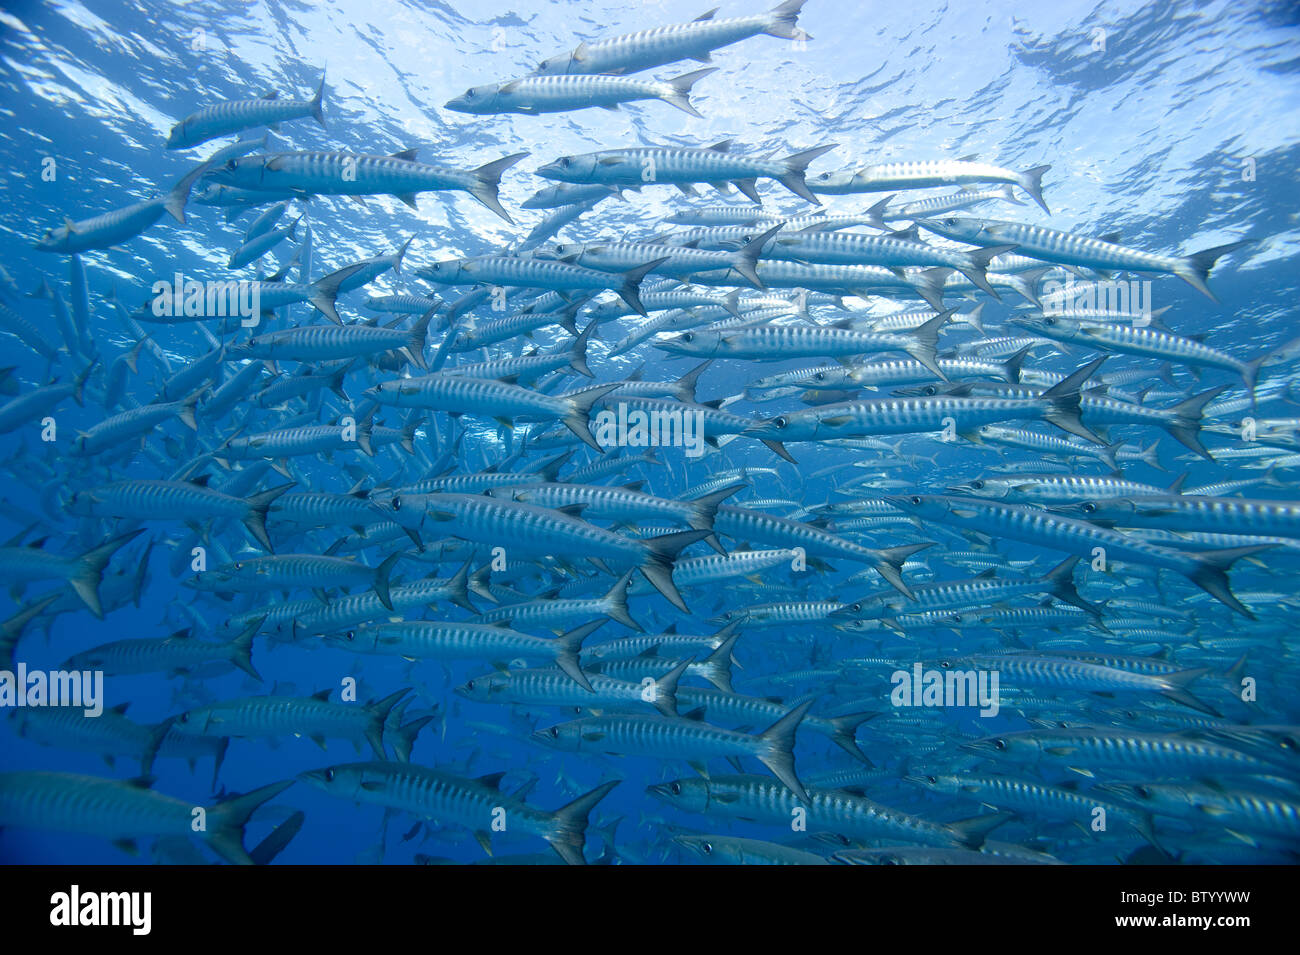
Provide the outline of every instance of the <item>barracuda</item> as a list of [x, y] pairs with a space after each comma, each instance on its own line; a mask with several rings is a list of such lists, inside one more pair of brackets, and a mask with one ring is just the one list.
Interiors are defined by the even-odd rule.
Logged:
[[465, 191], [509, 223], [513, 221], [497, 199], [501, 174], [527, 155], [523, 153], [507, 156], [472, 170], [466, 170], [421, 163], [416, 160], [417, 150], [409, 149], [387, 156], [340, 152], [307, 151], [276, 153], [236, 159], [213, 171], [210, 178], [217, 183], [247, 189], [307, 196], [320, 194], [343, 195], [392, 194], [414, 208], [417, 193], [425, 191]]
[[189, 631], [181, 631], [163, 639], [133, 639], [110, 642], [71, 656], [62, 664], [64, 668], [101, 670], [111, 676], [162, 673], [172, 676], [183, 674], [212, 661], [226, 661], [258, 680], [262, 679], [251, 662], [251, 647], [262, 621], [254, 620], [229, 643], [213, 643], [193, 638]]
[[966, 158], [957, 160], [908, 161], [868, 166], [856, 170], [822, 174], [815, 178], [810, 187], [815, 192], [826, 194], [848, 194], [864, 192], [890, 191], [972, 183], [1003, 182], [1018, 185], [1046, 212], [1051, 215], [1041, 193], [1041, 178], [1051, 165], [1036, 166], [1021, 172]]
[[438, 410], [454, 415], [471, 414], [494, 418], [512, 428], [515, 417], [537, 420], [558, 420], [597, 452], [605, 451], [590, 433], [588, 420], [592, 406], [618, 385], [599, 385], [564, 397], [554, 397], [504, 382], [445, 373], [437, 373], [423, 377], [392, 380], [380, 383], [367, 391], [367, 396], [380, 404], [398, 407]]
[[362, 741], [369, 743], [379, 759], [386, 758], [383, 740], [385, 722], [389, 713], [401, 698], [412, 690], [405, 688], [385, 698], [365, 704], [328, 702], [329, 689], [308, 697], [266, 696], [228, 700], [183, 712], [167, 721], [172, 728], [182, 735], [247, 738], [275, 738], [288, 735], [307, 736], [323, 748], [326, 737], [350, 740], [359, 747]]
[[440, 262], [416, 270], [419, 276], [433, 282], [445, 284], [480, 284], [522, 286], [568, 292], [613, 290], [636, 312], [644, 317], [649, 315], [639, 299], [639, 287], [644, 277], [666, 260], [662, 257], [620, 273], [609, 273], [560, 262], [529, 258], [501, 256], [483, 256], [475, 258]]
[[1144, 252], [1103, 240], [1079, 236], [1039, 226], [993, 220], [948, 217], [936, 220], [918, 220], [919, 226], [948, 238], [980, 245], [1015, 244], [1021, 253], [1045, 261], [1106, 271], [1130, 271], [1174, 274], [1217, 303], [1207, 284], [1209, 273], [1219, 258], [1249, 244], [1249, 240], [1226, 244], [1186, 256], [1170, 256]]
[[942, 825], [891, 808], [844, 790], [828, 791], [813, 790], [797, 801], [795, 794], [785, 787], [774, 785], [763, 777], [744, 775], [730, 775], [699, 779], [684, 779], [648, 787], [648, 793], [682, 810], [699, 813], [714, 812], [726, 817], [752, 820], [771, 825], [788, 826], [796, 807], [806, 810], [808, 828], [860, 839], [900, 839], [911, 844], [945, 847], [979, 848], [989, 831], [1008, 819], [1006, 814], [989, 815]]
[[[134, 839], [145, 837], [192, 837], [193, 801], [173, 798], [150, 790], [148, 780], [120, 781], [67, 773], [30, 771], [0, 773], [0, 825], [86, 834], [106, 838], [125, 850], [134, 851]], [[293, 781], [282, 781], [218, 803], [207, 809], [207, 828], [198, 836], [216, 853], [231, 864], [253, 864], [243, 845], [244, 826], [257, 808], [285, 790]]]
[[8, 545], [0, 547], [0, 574], [14, 586], [36, 581], [53, 579], [66, 581], [96, 617], [103, 619], [99, 590], [105, 569], [115, 553], [141, 533], [142, 528], [113, 537], [75, 556], [67, 556], [44, 551], [41, 544], [25, 547]]
[[608, 561], [616, 565], [637, 567], [662, 595], [684, 612], [689, 611], [672, 581], [672, 565], [681, 549], [708, 536], [708, 531], [692, 530], [641, 540], [623, 537], [578, 519], [567, 510], [556, 510], [480, 496], [440, 493], [414, 496], [391, 495], [384, 503], [400, 523], [416, 528], [428, 521], [443, 534], [491, 545], [506, 541], [512, 552], [548, 556], [564, 553], [601, 563]]
[[712, 10], [689, 23], [656, 28], [583, 43], [571, 52], [547, 58], [541, 62], [536, 72], [540, 75], [615, 73], [631, 73], [689, 58], [709, 62], [711, 51], [753, 36], [764, 34], [786, 39], [811, 39], [795, 25], [805, 0], [787, 0], [766, 14], [736, 18], [714, 19]]
[[625, 716], [591, 717], [570, 721], [533, 733], [531, 737], [535, 742], [567, 752], [595, 752], [701, 761], [711, 757], [737, 758], [751, 755], [761, 762], [798, 798], [807, 803], [809, 796], [796, 774], [793, 749], [797, 728], [813, 701], [807, 701], [789, 710], [765, 731], [753, 735], [712, 726], [684, 718]]
[[67, 506], [69, 513], [95, 517], [112, 517], [139, 520], [172, 520], [194, 522], [213, 518], [240, 520], [259, 544], [270, 553], [273, 549], [264, 524], [270, 504], [294, 485], [290, 482], [243, 499], [207, 488], [207, 475], [194, 481], [128, 480], [72, 493]]
[[167, 149], [182, 149], [195, 146], [214, 138], [261, 126], [273, 126], [281, 122], [308, 117], [314, 118], [321, 127], [325, 128], [322, 107], [324, 80], [323, 74], [313, 98], [307, 101], [280, 100], [274, 92], [259, 99], [225, 102], [202, 108], [179, 122], [170, 131], [166, 145]]
[[539, 168], [536, 174], [568, 183], [620, 186], [655, 184], [676, 185], [689, 193], [693, 183], [732, 184], [757, 205], [762, 205], [755, 183], [760, 176], [775, 179], [796, 195], [818, 206], [821, 201], [805, 186], [805, 170], [813, 160], [836, 146], [828, 144], [775, 160], [745, 157], [730, 153], [731, 139], [703, 148], [641, 147], [562, 157]]
[[[901, 276], [897, 270], [877, 266], [810, 264], [769, 260], [760, 262], [753, 268], [764, 288], [787, 288], [863, 297], [894, 293], [918, 295], [936, 311], [944, 312], [943, 295], [952, 270], [943, 267], [920, 270], [904, 270]], [[692, 276], [692, 283], [715, 286], [730, 286], [739, 284], [735, 270], [698, 272]]]
[[[783, 227], [779, 224], [747, 242], [736, 252], [670, 247], [671, 254], [654, 267], [655, 272], [688, 281], [695, 273], [723, 269], [734, 269], [758, 290], [764, 288], [755, 266], [764, 246]], [[650, 258], [665, 247], [648, 243], [628, 242], [558, 244], [550, 253], [560, 260], [602, 271], [625, 271]]]
[[567, 676], [588, 692], [594, 692], [587, 676], [579, 666], [578, 654], [585, 639], [606, 622], [601, 619], [583, 625], [555, 638], [536, 637], [510, 628], [504, 620], [494, 623], [460, 623], [440, 621], [404, 621], [369, 624], [324, 637], [324, 644], [356, 652], [401, 657], [409, 660], [430, 659], [446, 660], [467, 659], [479, 661], [516, 655], [553, 661]]
[[794, 358], [847, 356], [886, 351], [902, 351], [909, 354], [942, 379], [945, 375], [937, 364], [935, 352], [939, 331], [949, 321], [950, 313], [945, 311], [912, 332], [901, 334], [859, 332], [847, 321], [830, 326], [766, 325], [716, 332], [685, 332], [674, 338], [659, 342], [655, 346], [667, 352], [713, 358], [739, 358], [768, 361]]
[[1193, 495], [1171, 495], [1162, 490], [1149, 497], [1118, 496], [1056, 505], [1055, 512], [1095, 522], [1124, 527], [1149, 527], [1167, 530], [1231, 534], [1245, 536], [1300, 537], [1300, 501], [1254, 500], [1230, 497], [1212, 497]]
[[929, 495], [915, 495], [905, 498], [890, 498], [891, 503], [926, 520], [941, 521], [1053, 549], [1091, 554], [1094, 547], [1102, 547], [1108, 561], [1116, 560], [1174, 570], [1240, 614], [1255, 620], [1254, 614], [1231, 593], [1226, 571], [1236, 560], [1272, 548], [1272, 544], [1198, 552], [1181, 552], [1149, 544], [1130, 536], [1083, 521], [1058, 516], [1030, 507], [991, 502], [983, 499]]
[[641, 100], [659, 99], [697, 118], [703, 118], [690, 102], [689, 94], [694, 84], [717, 69], [707, 68], [662, 81], [633, 79], [624, 77], [579, 75], [529, 76], [491, 85], [474, 87], [444, 104], [446, 108], [457, 112], [481, 115], [516, 113], [531, 115], [599, 107], [616, 111], [620, 104]]
[[677, 716], [677, 684], [690, 662], [683, 661], [658, 678], [635, 682], [612, 678], [595, 672], [587, 674], [587, 687], [575, 689], [575, 683], [570, 677], [555, 670], [543, 669], [520, 669], [475, 677], [455, 689], [458, 695], [476, 702], [521, 705], [537, 704], [547, 706], [574, 707], [634, 712], [644, 710], [648, 703], [665, 716]]
[[382, 328], [365, 325], [311, 326], [280, 330], [251, 338], [244, 344], [231, 348], [230, 355], [273, 360], [311, 362], [349, 359], [396, 351], [417, 367], [425, 368], [424, 350], [427, 332], [433, 313], [430, 309], [408, 329]]
[[544, 838], [567, 864], [586, 865], [583, 853], [588, 814], [618, 784], [618, 780], [606, 782], [552, 813], [527, 805], [521, 798], [500, 792], [501, 772], [471, 781], [442, 771], [403, 763], [372, 762], [340, 765], [301, 774], [298, 778], [338, 797], [353, 802], [365, 802], [413, 814], [418, 817], [458, 824], [473, 831], [483, 848], [490, 851], [489, 830], [502, 809], [511, 831], [520, 831]]

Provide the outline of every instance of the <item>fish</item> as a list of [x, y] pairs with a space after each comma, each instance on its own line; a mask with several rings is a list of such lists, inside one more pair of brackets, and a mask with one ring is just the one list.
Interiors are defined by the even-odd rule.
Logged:
[[178, 122], [170, 131], [166, 144], [166, 149], [184, 149], [196, 146], [215, 138], [262, 126], [275, 128], [278, 123], [300, 118], [313, 118], [321, 127], [326, 128], [323, 113], [324, 77], [323, 73], [312, 99], [305, 101], [280, 100], [276, 92], [269, 93], [258, 99], [224, 102], [201, 108]]

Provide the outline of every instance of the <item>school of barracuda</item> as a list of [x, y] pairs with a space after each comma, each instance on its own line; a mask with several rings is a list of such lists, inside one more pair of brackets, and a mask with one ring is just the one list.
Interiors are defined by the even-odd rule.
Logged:
[[[56, 457], [20, 456], [8, 465], [47, 505], [0, 552], [16, 606], [0, 627], [3, 670], [33, 659], [56, 617], [82, 620], [84, 648], [60, 666], [118, 677], [151, 673], [174, 704], [167, 720], [138, 723], [119, 705], [92, 719], [76, 708], [14, 708], [8, 732], [62, 750], [102, 755], [115, 770], [102, 776], [16, 769], [0, 772], [0, 827], [84, 833], [162, 862], [270, 862], [305, 824], [294, 794], [316, 786], [375, 829], [373, 861], [393, 860], [385, 826], [399, 816], [417, 860], [530, 863], [997, 864], [1300, 861], [1300, 721], [1294, 696], [1300, 523], [1296, 344], [1231, 354], [1179, 333], [1177, 312], [1058, 307], [1044, 285], [1134, 275], [1210, 295], [1215, 264], [1248, 255], [1250, 239], [1183, 255], [1014, 221], [1050, 204], [1049, 164], [1016, 171], [970, 157], [874, 165], [825, 141], [762, 156], [737, 141], [610, 149], [584, 155], [475, 157], [268, 150], [262, 127], [331, 120], [325, 77], [314, 92], [202, 105], [174, 126], [165, 148], [192, 151], [192, 170], [150, 200], [110, 211], [46, 210], [46, 273], [5, 278], [0, 313], [6, 355], [36, 353], [50, 368], [44, 383], [4, 373], [0, 428], [35, 447], [50, 416], [76, 418]], [[666, 104], [698, 116], [733, 44], [809, 40], [796, 21], [805, 0], [791, 0], [764, 14], [699, 20], [582, 44], [523, 77], [469, 88], [445, 108], [478, 117]], [[359, 196], [463, 192], [514, 224], [511, 193], [546, 217], [499, 254], [420, 263], [420, 234], [394, 221], [395, 248], [311, 280], [312, 206]], [[159, 311], [144, 284], [92, 303], [86, 274], [94, 255], [173, 219], [199, 230], [219, 211], [248, 225], [221, 280], [255, 281], [260, 315], [210, 314], [203, 298]], [[997, 717], [953, 705], [898, 705], [894, 673], [997, 673]], [[286, 748], [332, 745], [319, 768], [236, 794], [222, 781], [242, 749], [269, 739]], [[148, 574], [178, 578], [172, 634], [99, 641], [96, 622], [139, 600]], [[711, 188], [727, 196], [625, 234], [601, 229], [600, 207], [652, 190]], [[598, 439], [597, 415], [623, 409], [702, 423], [701, 456], [626, 433], [619, 448]], [[360, 690], [266, 685], [258, 662], [342, 653]], [[213, 760], [207, 831], [192, 831], [192, 803], [151, 787], [155, 762]], [[215, 699], [203, 682], [239, 668], [247, 694]], [[534, 747], [526, 766], [493, 755], [504, 736]], [[178, 359], [176, 330], [199, 330], [211, 348]], [[258, 847], [246, 846], [244, 825], [263, 818], [280, 824]], [[117, 340], [92, 333], [94, 313], [114, 316]], [[830, 474], [835, 493], [811, 497], [803, 482]], [[567, 802], [536, 798], [539, 780], [569, 794]], [[459, 747], [438, 761], [425, 757], [436, 739]], [[732, 394], [712, 386], [740, 375], [748, 386]], [[674, 361], [664, 381], [636, 370]]]

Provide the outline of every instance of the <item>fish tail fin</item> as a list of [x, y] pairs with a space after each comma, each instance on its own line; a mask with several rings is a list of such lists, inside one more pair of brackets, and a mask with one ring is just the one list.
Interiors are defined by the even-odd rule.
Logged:
[[100, 358], [96, 355], [89, 363], [86, 367], [74, 380], [74, 387], [73, 396], [74, 400], [79, 407], [84, 407], [84, 386], [94, 368], [98, 365]]
[[661, 97], [669, 104], [697, 118], [704, 118], [689, 101], [689, 94], [694, 83], [717, 70], [715, 66], [675, 77], [666, 82], [672, 91]]
[[585, 443], [599, 453], [604, 453], [606, 449], [599, 444], [591, 433], [589, 425], [589, 415], [594, 404], [608, 393], [617, 389], [622, 382], [591, 387], [568, 396], [572, 409], [563, 419], [563, 424]]
[[383, 742], [384, 728], [390, 712], [404, 696], [412, 691], [412, 687], [405, 687], [379, 700], [366, 704], [366, 708], [369, 718], [365, 735], [376, 755], [376, 759], [383, 760], [387, 758]]
[[322, 108], [323, 102], [323, 96], [325, 85], [325, 73], [323, 72], [312, 100], [310, 101], [311, 109], [311, 115], [318, 123], [323, 128], [327, 128], [324, 120]]
[[693, 658], [680, 661], [672, 670], [655, 680], [653, 684], [653, 697], [650, 701], [661, 714], [670, 717], [678, 716], [676, 692], [680, 679], [693, 662]]
[[[1021, 380], [1021, 374], [1024, 361], [1035, 345], [1031, 344], [1026, 346], [1005, 360], [1003, 364], [1007, 381], [1012, 384], [1019, 384]], [[981, 334], [984, 331], [980, 327]]]
[[266, 619], [266, 615], [250, 623], [229, 645], [231, 663], [261, 682], [263, 679], [252, 663], [251, 652], [254, 639]]
[[759, 758], [772, 772], [783, 783], [803, 802], [809, 802], [809, 794], [795, 773], [794, 754], [793, 750], [797, 728], [814, 702], [810, 699], [792, 709], [758, 736], [767, 745]]
[[144, 532], [142, 528], [115, 537], [85, 552], [78, 558], [76, 575], [70, 578], [69, 582], [78, 595], [97, 618], [103, 619], [103, 613], [99, 595], [99, 586], [102, 581], [104, 571], [114, 554], [137, 536]]
[[207, 812], [212, 824], [206, 838], [207, 843], [219, 855], [229, 863], [250, 865], [255, 863], [243, 846], [244, 828], [255, 810], [293, 784], [294, 780], [286, 780], [262, 787], [243, 795], [226, 799]]
[[186, 223], [185, 209], [194, 183], [210, 168], [210, 161], [199, 164], [182, 177], [173, 185], [164, 198], [163, 202], [165, 210], [178, 222], [182, 224]]
[[335, 307], [335, 302], [339, 294], [343, 282], [352, 275], [364, 267], [364, 263], [357, 263], [338, 270], [323, 277], [316, 282], [311, 284], [308, 299], [311, 305], [324, 314], [328, 319], [336, 324], [342, 324]]
[[[471, 577], [470, 569], [472, 562], [472, 558], [464, 563], [448, 584], [448, 601], [475, 614], [479, 612], [477, 608], [470, 599], [469, 592]], [[486, 581], [490, 571], [490, 564], [482, 568], [483, 575], [482, 579], [483, 583], [480, 590], [478, 574], [474, 574], [475, 591], [488, 599], [492, 599], [491, 594], [486, 585]]]
[[405, 348], [406, 353], [411, 362], [421, 369], [427, 369], [427, 363], [424, 356], [428, 331], [433, 315], [439, 310], [435, 306], [423, 314], [411, 327], [409, 340]]
[[244, 525], [263, 548], [269, 553], [274, 553], [265, 523], [269, 507], [276, 499], [294, 486], [296, 482], [289, 482], [251, 496], [244, 499], [249, 511], [243, 519]]
[[775, 178], [790, 191], [809, 202], [821, 206], [821, 201], [808, 188], [805, 181], [805, 170], [813, 160], [832, 149], [838, 144], [829, 144], [790, 155], [783, 160], [786, 169], [784, 173]]
[[996, 290], [989, 282], [986, 273], [992, 259], [999, 255], [1012, 251], [1019, 247], [1013, 244], [975, 249], [967, 253], [967, 257], [972, 263], [971, 267], [959, 268], [960, 272], [980, 289], [993, 296], [995, 300], [1001, 301], [1000, 296]]
[[875, 765], [861, 749], [856, 740], [856, 732], [859, 726], [878, 715], [876, 711], [855, 713], [833, 718], [829, 720], [832, 727], [831, 740], [852, 756], [856, 760], [870, 768]]
[[782, 227], [784, 223], [779, 223], [748, 243], [742, 248], [731, 255], [731, 267], [742, 276], [756, 288], [762, 290], [766, 288], [756, 270], [756, 266], [763, 249], [768, 242]]
[[395, 759], [400, 762], [409, 762], [415, 741], [422, 729], [435, 718], [432, 714], [418, 718], [398, 727], [393, 733], [391, 742], [394, 750]]
[[914, 599], [914, 594], [903, 579], [901, 571], [905, 561], [915, 553], [933, 546], [932, 541], [872, 551], [874, 558], [872, 565], [882, 577], [897, 590], [910, 599]]
[[595, 788], [552, 813], [552, 834], [546, 837], [553, 849], [570, 865], [586, 865], [584, 854], [588, 818], [591, 810], [619, 784], [620, 780], [611, 780]]
[[707, 360], [679, 378], [677, 382], [676, 392], [678, 399], [684, 402], [694, 402], [696, 385], [700, 376], [709, 365], [712, 360]]
[[391, 597], [390, 578], [392, 569], [401, 558], [405, 556], [403, 552], [399, 551], [388, 556], [375, 568], [372, 588], [386, 609], [393, 612], [394, 608]]
[[939, 309], [941, 313], [909, 332], [909, 342], [905, 349], [911, 356], [944, 381], [949, 380], [938, 364], [936, 352], [940, 330], [951, 321], [957, 308]]
[[909, 279], [908, 283], [918, 295], [922, 297], [934, 310], [941, 313], [945, 312], [945, 307], [943, 301], [943, 291], [946, 280], [954, 270], [946, 267], [935, 267], [923, 271]]
[[588, 378], [595, 378], [586, 362], [588, 345], [599, 323], [593, 319], [582, 331], [572, 345], [568, 367], [576, 373]]
[[718, 506], [725, 500], [749, 486], [747, 482], [740, 482], [723, 488], [695, 499], [691, 503], [691, 512], [687, 522], [693, 529], [709, 531], [709, 537], [705, 539], [714, 549], [722, 552], [713, 531], [713, 524]]
[[1104, 447], [1107, 443], [1081, 422], [1080, 390], [1084, 384], [1104, 361], [1107, 356], [1100, 356], [1042, 393], [1041, 398], [1048, 404], [1043, 414], [1046, 420], [1067, 432]]
[[1165, 423], [1165, 428], [1171, 436], [1206, 460], [1214, 460], [1199, 439], [1200, 425], [1203, 410], [1212, 400], [1230, 386], [1222, 385], [1195, 395], [1176, 405], [1170, 411], [1174, 420]]
[[966, 847], [970, 849], [977, 849], [982, 846], [987, 836], [992, 830], [1013, 818], [1015, 814], [1011, 812], [999, 812], [991, 814], [979, 816], [947, 823], [947, 827], [955, 832], [959, 841]]
[[884, 216], [891, 202], [896, 198], [896, 194], [890, 194], [869, 207], [862, 215], [868, 225], [872, 227], [884, 230], [889, 228], [884, 221]]
[[1164, 675], [1163, 680], [1170, 685], [1161, 690], [1161, 696], [1216, 718], [1222, 716], [1218, 711], [1192, 694], [1187, 689], [1187, 685], [1212, 671], [1207, 667], [1200, 667]]
[[1095, 618], [1100, 619], [1102, 608], [1083, 599], [1077, 591], [1072, 574], [1080, 559], [1076, 554], [1066, 559], [1044, 574], [1042, 579], [1044, 586], [1048, 593], [1060, 600], [1086, 612]]
[[586, 690], [593, 693], [595, 692], [587, 676], [580, 667], [579, 656], [582, 645], [586, 638], [605, 624], [606, 620], [602, 618], [573, 629], [555, 638], [556, 652], [556, 665]]
[[735, 632], [715, 648], [701, 664], [701, 675], [721, 691], [730, 694], [734, 694], [731, 668], [734, 648], [741, 635], [741, 632]]
[[708, 536], [710, 532], [702, 530], [690, 530], [662, 535], [644, 540], [648, 553], [647, 559], [640, 566], [640, 570], [649, 582], [668, 600], [685, 613], [690, 612], [675, 584], [672, 575], [675, 561], [679, 552], [691, 544]]
[[1208, 287], [1209, 274], [1220, 257], [1247, 245], [1252, 244], [1252, 240], [1242, 240], [1194, 253], [1184, 258], [1174, 269], [1174, 273], [1196, 289], [1217, 303], [1218, 299]]
[[799, 39], [808, 40], [812, 37], [797, 26], [797, 19], [806, 0], [787, 0], [769, 12], [770, 21], [763, 31], [766, 35], [793, 40]]
[[672, 257], [666, 256], [652, 261], [638, 267], [622, 273], [622, 282], [619, 288], [615, 290], [621, 299], [643, 317], [648, 317], [648, 313], [641, 301], [639, 295], [639, 288], [644, 277], [654, 269]]
[[1197, 563], [1197, 568], [1187, 575], [1192, 582], [1235, 611], [1253, 620], [1258, 619], [1230, 590], [1227, 571], [1238, 559], [1277, 547], [1274, 543], [1199, 552], [1191, 555]]
[[1051, 165], [1043, 165], [1027, 169], [1020, 173], [1018, 179], [1018, 185], [1050, 216], [1050, 211], [1042, 196], [1042, 188], [1041, 179], [1043, 174], [1050, 169]]
[[608, 604], [606, 615], [617, 622], [638, 632], [645, 632], [643, 627], [630, 615], [627, 594], [632, 574], [630, 570], [606, 593], [605, 598]]
[[474, 182], [469, 191], [479, 201], [512, 225], [514, 221], [499, 202], [498, 193], [501, 175], [529, 154], [525, 152], [519, 152], [499, 159], [479, 167], [472, 172]]

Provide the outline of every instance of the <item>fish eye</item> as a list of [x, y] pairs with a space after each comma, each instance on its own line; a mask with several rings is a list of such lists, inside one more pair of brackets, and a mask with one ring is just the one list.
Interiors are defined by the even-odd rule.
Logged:
[[569, 157], [564, 157], [559, 160], [559, 164], [563, 167], [567, 168], [570, 164], [570, 160]]
[[1134, 793], [1143, 799], [1149, 799], [1152, 795], [1151, 790], [1145, 785], [1139, 784], [1134, 787]]
[[886, 855], [881, 857], [880, 858], [880, 864], [892, 866], [901, 864], [901, 862], [896, 855]]
[[937, 784], [937, 779], [934, 775], [930, 775], [926, 777], [927, 782], [931, 784]]
[[910, 499], [910, 503], [915, 506], [918, 506], [923, 502], [919, 496], [912, 496]]
[[475, 680], [469, 680], [466, 684], [466, 688], [472, 691], [475, 687]]
[[940, 663], [940, 667], [944, 669], [951, 669], [952, 665], [951, 661], [947, 660], [941, 660]]
[[349, 630], [346, 634], [346, 639], [350, 642], [355, 639], [355, 631]]
[[683, 342], [692, 342], [694, 339], [694, 334], [690, 332], [686, 332], [681, 337]]
[[830, 178], [830, 172], [823, 172], [817, 177], [822, 180], [826, 180]]
[[182, 713], [179, 718], [179, 722], [184, 723], [188, 723], [190, 715], [187, 711], [187, 713]]
[[392, 500], [392, 506], [394, 510], [401, 510], [401, 496], [395, 496]]
[[981, 480], [976, 480], [971, 483], [971, 487], [976, 490], [984, 489], [986, 483]]
[[701, 844], [701, 850], [707, 855], [712, 855], [713, 848], [710, 843], [706, 842]]
[[243, 565], [242, 562], [236, 562], [234, 566], [236, 570], [242, 570]]
[[789, 422], [783, 415], [773, 419], [774, 426], [778, 428], [785, 428]]
[[1289, 736], [1285, 736], [1278, 742], [1282, 749], [1295, 749], [1297, 744], [1294, 738]]
[[669, 785], [670, 792], [674, 795], [681, 795], [682, 789], [680, 782], [674, 782]]
[[326, 780], [332, 782], [335, 777], [335, 772], [333, 768], [330, 768], [325, 771], [325, 776]]
[[558, 727], [550, 727], [550, 733], [551, 737], [558, 739], [559, 735]]
[[825, 373], [821, 372], [817, 372], [814, 376], [814, 380], [821, 381], [825, 379]]
[[1084, 513], [1090, 514], [1096, 512], [1096, 505], [1091, 502], [1087, 502], [1082, 505], [1082, 509]]
[[996, 751], [1001, 752], [1005, 752], [1008, 748], [1005, 740], [1000, 738], [994, 741], [993, 746]]
[[1049, 317], [1044, 318], [1044, 324], [1050, 326], [1056, 324], [1056, 319]]
[[851, 606], [851, 611], [856, 613], [861, 611], [861, 603], [856, 603]]

